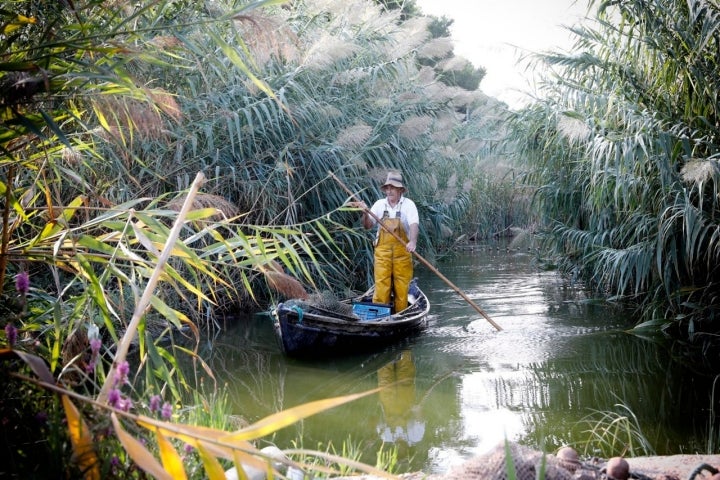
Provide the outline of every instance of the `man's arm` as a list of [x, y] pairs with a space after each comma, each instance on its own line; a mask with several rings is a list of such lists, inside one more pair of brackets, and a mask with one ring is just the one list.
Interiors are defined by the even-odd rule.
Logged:
[[415, 223], [409, 225], [409, 229], [408, 236], [409, 240], [407, 244], [406, 243], [406, 248], [408, 252], [414, 252], [416, 248], [417, 241], [419, 233], [419, 224]]

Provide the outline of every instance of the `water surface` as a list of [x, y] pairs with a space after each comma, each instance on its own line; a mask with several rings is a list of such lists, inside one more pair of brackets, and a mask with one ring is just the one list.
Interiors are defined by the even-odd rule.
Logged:
[[258, 315], [242, 320], [207, 345], [206, 355], [221, 381], [227, 383], [233, 413], [252, 421], [305, 402], [392, 385], [386, 390], [288, 427], [270, 439], [281, 448], [292, 448], [301, 437], [300, 447], [325, 450], [331, 444], [340, 452], [345, 441], [364, 452], [363, 461], [374, 465], [376, 453], [383, 445], [397, 447], [401, 470], [441, 473], [470, 456], [487, 451], [506, 438], [550, 451], [568, 443], [582, 449], [598, 416], [607, 411], [636, 418], [637, 426], [657, 454], [707, 453], [710, 424], [714, 411], [711, 401], [712, 378], [702, 376], [671, 360], [665, 343], [625, 333], [636, 322], [628, 312], [590, 300], [582, 289], [568, 285], [557, 273], [537, 270], [530, 253], [489, 248], [464, 252], [436, 267], [502, 328], [500, 332], [439, 277], [420, 264], [415, 272], [432, 305], [428, 330], [405, 343], [377, 353], [325, 360], [299, 360], [283, 357], [273, 336], [270, 316]]

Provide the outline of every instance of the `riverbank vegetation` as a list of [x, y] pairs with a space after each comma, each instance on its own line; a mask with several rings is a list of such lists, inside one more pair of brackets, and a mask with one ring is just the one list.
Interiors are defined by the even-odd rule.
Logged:
[[650, 2], [629, 0], [621, 2], [595, 2], [597, 19], [574, 28], [576, 41], [570, 52], [546, 54], [538, 60], [548, 71], [539, 101], [514, 116], [507, 139], [516, 156], [530, 163], [526, 182], [536, 190], [535, 204], [542, 218], [544, 246], [563, 272], [586, 283], [602, 296], [633, 302], [644, 322], [638, 328], [658, 330], [705, 347], [717, 345], [720, 241], [718, 218], [720, 212], [719, 167], [717, 47], [720, 41], [720, 11], [715, 3], [698, 0], [686, 2], [658, 0]]
[[[352, 1], [308, 2], [257, 1], [47, 2], [18, 1], [0, 12], [0, 104], [0, 195], [2, 234], [0, 241], [0, 316], [4, 332], [3, 375], [9, 374], [0, 406], [16, 429], [5, 440], [13, 468], [30, 468], [30, 455], [52, 453], [54, 471], [134, 475], [130, 465], [156, 469], [134, 437], [151, 438], [166, 467], [185, 459], [176, 450], [187, 444], [208, 475], [218, 474], [219, 465], [252, 461], [250, 444], [214, 447], [227, 424], [209, 430], [187, 427], [175, 413], [188, 404], [213, 406], [218, 386], [198, 397], [200, 380], [212, 385], [214, 377], [196, 351], [201, 329], [219, 329], [227, 311], [265, 308], [293, 288], [336, 291], [364, 288], [371, 270], [370, 238], [358, 228], [359, 211], [347, 207], [347, 194], [332, 180], [331, 171], [368, 203], [376, 197], [387, 170], [400, 168], [422, 215], [422, 254], [431, 261], [464, 238], [482, 239], [518, 229], [541, 233], [560, 266], [605, 294], [637, 300], [652, 327], [695, 340], [716, 334], [718, 234], [716, 59], [718, 11], [700, 0], [681, 5], [657, 0], [656, 8], [630, 1], [600, 15], [595, 27], [578, 28], [577, 55], [549, 55], [542, 59], [558, 69], [542, 98], [518, 113], [476, 90], [485, 72], [453, 54], [448, 20], [422, 16], [413, 3]], [[115, 445], [115, 451], [79, 456], [102, 438]], [[231, 439], [237, 442], [258, 438], [268, 431], [256, 425]], [[42, 442], [33, 441], [36, 412], [50, 412], [52, 420], [42, 419]], [[288, 415], [269, 419], [273, 429], [286, 424]], [[179, 357], [190, 358], [190, 372], [180, 366]], [[332, 403], [302, 409], [300, 417]], [[157, 417], [151, 421], [134, 413], [140, 410]], [[57, 428], [63, 415], [71, 429]], [[32, 391], [29, 407], [19, 399]], [[539, 213], [529, 210], [533, 196]]]

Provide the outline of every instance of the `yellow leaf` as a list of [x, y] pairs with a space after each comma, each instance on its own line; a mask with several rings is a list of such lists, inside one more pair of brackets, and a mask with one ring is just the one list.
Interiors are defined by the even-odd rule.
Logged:
[[99, 462], [93, 448], [93, 440], [89, 428], [77, 409], [70, 399], [65, 395], [61, 395], [67, 421], [68, 430], [74, 454], [80, 468], [84, 473], [84, 478], [88, 480], [100, 480], [100, 475]]
[[260, 471], [267, 471], [266, 478], [274, 478], [279, 475], [279, 472], [274, 471], [271, 460], [269, 459], [256, 456], [240, 451], [236, 451], [234, 455], [234, 463], [240, 479], [248, 479], [245, 470], [246, 466], [252, 467]]
[[217, 442], [219, 438], [227, 436], [228, 432], [207, 427], [186, 425], [167, 422], [162, 422], [142, 415], [137, 418], [137, 424], [150, 430], [159, 429], [165, 436], [178, 439], [192, 445], [196, 444], [197, 440], [204, 440], [210, 442], [204, 445], [207, 450], [216, 456], [226, 459], [232, 460], [234, 451], [239, 449], [248, 452], [255, 452], [258, 450], [247, 442], [237, 441], [231, 444], [228, 442], [224, 445], [213, 443], [211, 442]]
[[20, 28], [20, 25], [15, 23], [9, 23], [4, 26], [3, 30], [3, 34], [8, 35], [12, 34], [14, 32]]
[[211, 455], [203, 446], [203, 443], [198, 441], [195, 445], [202, 460], [207, 474], [207, 478], [211, 480], [226, 480], [225, 471], [215, 456]]
[[27, 24], [35, 24], [36, 22], [36, 18], [34, 17], [27, 17], [23, 15], [19, 14], [18, 13], [17, 18], [18, 23]]
[[117, 436], [127, 453], [138, 466], [147, 473], [161, 480], [172, 480], [172, 477], [146, 448], [142, 444], [123, 429], [117, 417], [116, 413], [112, 412], [111, 416], [112, 422]]
[[66, 221], [70, 221], [76, 212], [78, 208], [82, 206], [85, 202], [85, 198], [82, 196], [78, 196], [71, 201], [62, 211], [62, 216]]
[[311, 402], [273, 414], [245, 428], [235, 432], [225, 437], [221, 437], [219, 440], [225, 442], [231, 442], [241, 440], [253, 440], [267, 435], [290, 425], [300, 420], [349, 402], [380, 391], [380, 389], [374, 389], [365, 392]]
[[155, 429], [158, 446], [162, 463], [166, 471], [171, 475], [173, 479], [179, 480], [183, 480], [187, 478], [187, 476], [183, 466], [182, 459], [169, 440], [161, 433], [159, 429]]

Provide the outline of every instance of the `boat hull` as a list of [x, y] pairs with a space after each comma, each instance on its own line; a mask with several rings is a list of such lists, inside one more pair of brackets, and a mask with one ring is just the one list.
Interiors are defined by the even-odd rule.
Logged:
[[[273, 311], [275, 333], [281, 348], [286, 355], [302, 357], [335, 356], [345, 354], [378, 350], [416, 335], [426, 327], [430, 306], [425, 294], [414, 284], [411, 290], [411, 305], [402, 312], [384, 317], [368, 320], [315, 308], [298, 307], [298, 303], [291, 301], [279, 304]], [[354, 301], [367, 301], [369, 291]], [[352, 299], [344, 301], [349, 304]]]

